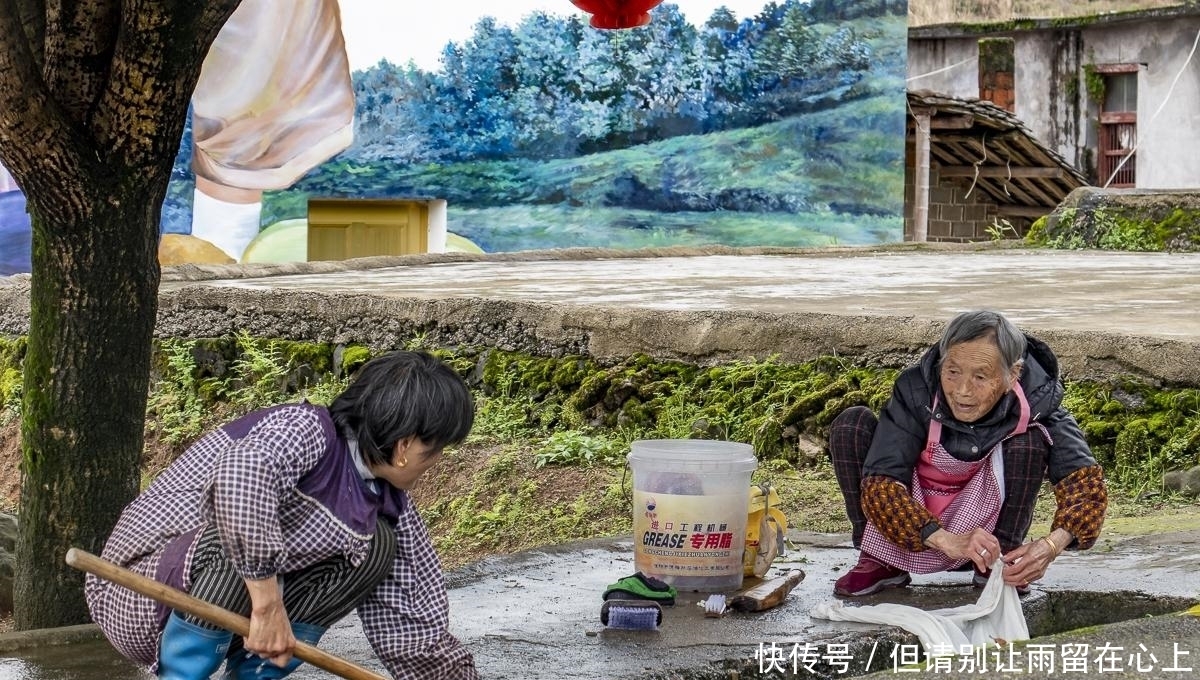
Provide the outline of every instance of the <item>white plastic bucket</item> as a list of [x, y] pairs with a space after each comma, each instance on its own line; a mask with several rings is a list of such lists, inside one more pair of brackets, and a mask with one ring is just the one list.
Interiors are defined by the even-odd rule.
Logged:
[[628, 456], [633, 482], [633, 521], [636, 569], [644, 573], [661, 579], [681, 590], [715, 592], [740, 589], [743, 575], [743, 557], [751, 475], [758, 465], [749, 444], [723, 441], [673, 439], [634, 441]]

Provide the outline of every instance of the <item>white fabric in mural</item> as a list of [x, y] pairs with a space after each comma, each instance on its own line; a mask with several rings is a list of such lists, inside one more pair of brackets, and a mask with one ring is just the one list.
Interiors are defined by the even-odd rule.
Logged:
[[993, 564], [988, 582], [976, 603], [962, 606], [928, 611], [909, 606], [889, 603], [846, 608], [841, 600], [820, 604], [811, 611], [811, 617], [836, 621], [847, 621], [882, 624], [899, 627], [917, 635], [927, 654], [944, 654], [949, 648], [957, 652], [969, 647], [990, 644], [998, 640], [1010, 642], [1029, 639], [1028, 628], [1016, 588], [1003, 582], [1001, 572], [1004, 565], [1000, 559]]

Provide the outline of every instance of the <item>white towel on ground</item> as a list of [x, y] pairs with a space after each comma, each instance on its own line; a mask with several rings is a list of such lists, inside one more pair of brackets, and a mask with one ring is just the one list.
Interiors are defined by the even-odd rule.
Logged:
[[811, 617], [837, 621], [849, 621], [897, 626], [917, 635], [926, 653], [932, 655], [959, 653], [973, 646], [990, 644], [998, 640], [1009, 642], [1029, 639], [1028, 628], [1016, 588], [1003, 582], [1001, 574], [1004, 564], [998, 559], [992, 566], [989, 579], [978, 601], [964, 606], [927, 611], [915, 607], [888, 603], [846, 608], [840, 600], [820, 604], [811, 611]]

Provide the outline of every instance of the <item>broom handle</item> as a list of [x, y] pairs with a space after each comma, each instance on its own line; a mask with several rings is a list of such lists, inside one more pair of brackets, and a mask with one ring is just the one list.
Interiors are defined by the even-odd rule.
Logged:
[[[67, 553], [65, 560], [68, 565], [130, 589], [176, 610], [198, 617], [243, 637], [249, 636], [250, 619], [194, 597], [171, 586], [158, 582], [114, 564], [78, 548], [70, 548]], [[388, 680], [384, 676], [298, 640], [292, 654], [299, 659], [348, 680]]]

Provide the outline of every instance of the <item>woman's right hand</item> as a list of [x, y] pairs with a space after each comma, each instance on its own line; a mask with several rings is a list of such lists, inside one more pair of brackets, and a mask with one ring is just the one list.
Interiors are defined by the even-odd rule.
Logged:
[[956, 534], [940, 528], [926, 539], [926, 545], [939, 550], [952, 559], [971, 561], [979, 572], [987, 572], [1001, 555], [1000, 545], [994, 535], [978, 527], [967, 534]]
[[285, 666], [292, 656], [296, 642], [282, 599], [282, 595], [276, 577], [261, 580], [245, 580], [251, 599], [251, 611], [249, 635], [243, 640], [246, 651], [267, 659], [281, 667]]

